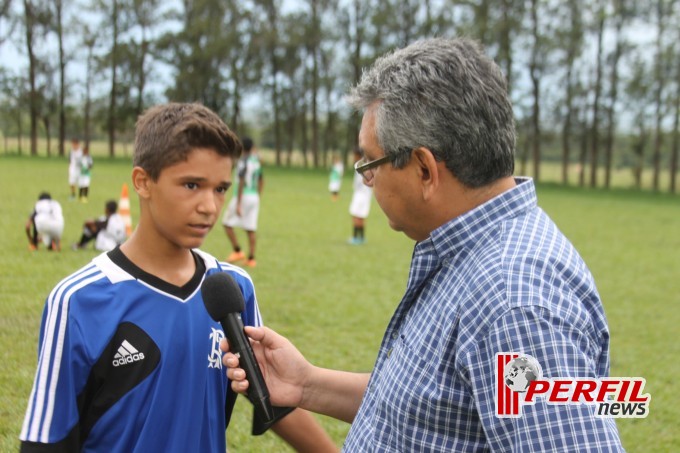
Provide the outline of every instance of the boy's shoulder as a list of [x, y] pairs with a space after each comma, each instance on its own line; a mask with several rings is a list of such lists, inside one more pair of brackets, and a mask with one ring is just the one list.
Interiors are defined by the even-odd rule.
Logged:
[[97, 262], [101, 255], [99, 255], [85, 265], [65, 277], [55, 285], [48, 296], [48, 300], [50, 304], [70, 304], [77, 300], [85, 300], [93, 297], [98, 298], [103, 297], [107, 291], [103, 289], [103, 285], [111, 285], [108, 269], [102, 268]]
[[233, 264], [219, 260], [210, 254], [199, 249], [192, 250], [202, 258], [206, 266], [206, 271], [208, 274], [214, 272], [226, 272], [230, 274], [243, 289], [244, 286], [252, 288], [254, 285], [251, 276], [243, 269]]

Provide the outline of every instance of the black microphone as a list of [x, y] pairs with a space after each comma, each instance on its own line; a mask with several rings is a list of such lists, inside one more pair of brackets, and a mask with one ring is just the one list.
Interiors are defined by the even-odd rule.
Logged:
[[201, 287], [201, 291], [205, 307], [211, 318], [221, 324], [230, 345], [230, 351], [239, 357], [239, 365], [246, 373], [249, 384], [247, 396], [254, 406], [253, 434], [257, 435], [263, 433], [275, 422], [293, 410], [293, 408], [273, 408], [270, 402], [270, 396], [261, 371], [249, 341], [245, 334], [241, 314], [245, 308], [245, 304], [241, 290], [232, 276], [224, 272], [218, 272], [207, 277]]

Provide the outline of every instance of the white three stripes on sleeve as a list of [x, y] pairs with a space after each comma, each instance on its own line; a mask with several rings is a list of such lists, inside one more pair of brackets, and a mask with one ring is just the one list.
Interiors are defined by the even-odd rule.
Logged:
[[55, 399], [64, 345], [64, 340], [67, 324], [70, 299], [74, 292], [105, 276], [95, 266], [89, 266], [82, 271], [69, 277], [56, 286], [49, 296], [47, 303], [47, 312], [43, 334], [43, 343], [41, 347], [38, 366], [20, 438], [33, 442], [47, 443], [49, 439], [49, 433], [54, 413]]

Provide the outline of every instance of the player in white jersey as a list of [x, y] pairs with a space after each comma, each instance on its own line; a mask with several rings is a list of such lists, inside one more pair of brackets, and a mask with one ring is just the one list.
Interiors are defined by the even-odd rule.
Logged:
[[91, 182], [91, 170], [93, 166], [93, 159], [89, 152], [88, 146], [84, 147], [78, 164], [79, 168], [79, 176], [78, 180], [79, 194], [79, 200], [84, 203], [88, 202], [89, 189]]
[[333, 201], [337, 201], [341, 187], [342, 183], [342, 179], [344, 172], [344, 166], [342, 160], [340, 156], [334, 156], [330, 174], [329, 179], [328, 189], [331, 194], [331, 198]]
[[105, 214], [99, 218], [87, 220], [83, 226], [83, 231], [80, 241], [72, 245], [72, 249], [76, 250], [84, 248], [90, 241], [95, 240], [95, 249], [102, 251], [109, 251], [113, 249], [124, 242], [127, 237], [125, 222], [121, 215], [117, 213], [118, 205], [115, 200], [108, 200], [105, 205]]
[[[352, 217], [353, 235], [347, 242], [352, 245], [361, 245], [365, 243], [365, 222], [370, 212], [370, 208], [372, 196], [372, 188], [364, 184], [362, 176], [355, 171], [353, 182], [353, 194], [349, 209], [350, 216]], [[361, 159], [361, 153], [358, 149], [354, 149], [354, 157], [355, 163]]]
[[[199, 286], [213, 272], [230, 272], [242, 291], [247, 306], [241, 316], [246, 324], [261, 325], [253, 284], [245, 272], [198, 250], [218, 217], [231, 181], [232, 162], [240, 155], [241, 143], [216, 114], [199, 104], [170, 103], [148, 109], [137, 121], [132, 181], [139, 198], [140, 214], [137, 228], [124, 244], [94, 259], [92, 263], [63, 280], [51, 292], [46, 303], [41, 328], [38, 366], [21, 434], [22, 451], [147, 452], [226, 452], [225, 432], [235, 398], [221, 364], [220, 340], [225, 337], [222, 327], [208, 315]], [[308, 412], [295, 410], [272, 427], [295, 447], [331, 451], [337, 449]]]
[[27, 235], [29, 239], [29, 250], [37, 250], [40, 238], [48, 250], [55, 250], [59, 251], [61, 248], [61, 240], [64, 228], [64, 219], [61, 206], [59, 202], [52, 199], [49, 193], [45, 192], [40, 194], [32, 212], [29, 216], [25, 227]]
[[70, 199], [75, 199], [76, 195], [76, 188], [78, 186], [81, 170], [80, 163], [83, 152], [80, 146], [80, 141], [76, 138], [72, 138], [71, 143], [71, 150], [69, 153], [69, 165], [68, 169], [70, 192]]

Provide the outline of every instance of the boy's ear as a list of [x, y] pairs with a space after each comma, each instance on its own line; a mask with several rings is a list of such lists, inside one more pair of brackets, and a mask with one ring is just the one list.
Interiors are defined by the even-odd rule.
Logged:
[[132, 171], [132, 182], [135, 189], [139, 196], [143, 198], [147, 198], [150, 193], [150, 184], [152, 180], [148, 173], [141, 167], [135, 166]]

